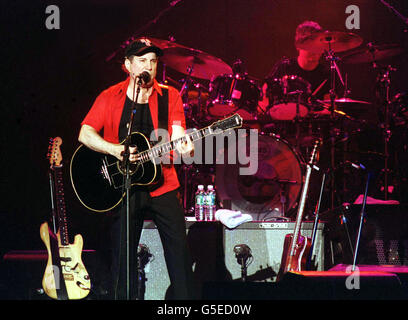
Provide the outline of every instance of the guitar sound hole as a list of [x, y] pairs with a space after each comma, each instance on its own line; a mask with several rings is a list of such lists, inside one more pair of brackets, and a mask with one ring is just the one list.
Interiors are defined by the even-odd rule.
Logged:
[[[134, 163], [136, 164], [131, 164], [129, 167], [129, 171], [130, 175], [134, 175], [138, 170], [139, 172], [139, 168], [143, 168], [142, 164], [140, 163]], [[125, 175], [126, 173], [126, 168], [124, 164], [125, 163], [120, 163], [119, 168], [120, 171], [122, 175]], [[142, 172], [144, 171], [142, 170], [141, 170]]]

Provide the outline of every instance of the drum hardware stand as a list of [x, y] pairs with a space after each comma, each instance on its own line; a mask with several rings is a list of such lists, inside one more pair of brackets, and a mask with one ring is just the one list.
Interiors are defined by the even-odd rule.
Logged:
[[[390, 108], [391, 104], [390, 95], [390, 88], [391, 84], [390, 73], [392, 71], [396, 71], [396, 68], [393, 68], [390, 64], [388, 66], [382, 69], [381, 73], [379, 73], [377, 80], [380, 85], [382, 84], [385, 88], [384, 114], [384, 121], [381, 125], [383, 130], [384, 144], [384, 186], [383, 184], [384, 192], [384, 200], [388, 200], [388, 188], [389, 184], [388, 180], [389, 176], [389, 142], [391, 137], [390, 122]], [[373, 69], [379, 68], [374, 60], [373, 65]]]
[[[290, 95], [297, 95], [296, 104], [296, 115], [294, 119], [294, 121], [296, 128], [296, 137], [295, 146], [294, 146], [299, 153], [301, 153], [300, 146], [299, 147], [300, 131], [300, 125], [301, 121], [300, 112], [300, 102], [301, 96], [304, 92], [301, 90], [297, 90], [287, 93], [287, 89], [284, 88], [287, 87], [287, 81], [285, 80], [283, 85], [284, 89], [284, 96], [286, 97]], [[285, 85], [286, 82], [286, 87]]]
[[[335, 153], [334, 155], [335, 147], [334, 149], [335, 143], [335, 134], [334, 123], [335, 107], [336, 91], [335, 93], [336, 81], [336, 74], [337, 72], [344, 86], [344, 83], [341, 76], [340, 71], [335, 61], [339, 58], [335, 56], [334, 52], [331, 48], [330, 39], [326, 39], [328, 40], [329, 50], [326, 50], [325, 54], [326, 56], [326, 60], [330, 61], [330, 75], [331, 87], [329, 92], [330, 94], [330, 155], [330, 162], [331, 168], [335, 168]], [[334, 179], [334, 170], [331, 174], [330, 184], [331, 194], [330, 204], [331, 209], [334, 209], [335, 188]]]
[[[189, 66], [187, 69], [187, 76], [179, 93], [181, 97], [183, 97], [187, 88], [190, 84], [191, 80], [191, 75], [193, 71], [193, 67]], [[188, 104], [188, 96], [187, 94], [187, 99], [186, 103]], [[184, 101], [183, 102], [184, 104]]]
[[286, 204], [286, 187], [287, 183], [291, 183], [290, 182], [284, 181], [280, 181], [278, 180], [280, 188], [279, 186], [280, 193], [279, 191], [281, 207], [281, 215], [284, 216], [285, 216], [286, 212], [285, 208]]

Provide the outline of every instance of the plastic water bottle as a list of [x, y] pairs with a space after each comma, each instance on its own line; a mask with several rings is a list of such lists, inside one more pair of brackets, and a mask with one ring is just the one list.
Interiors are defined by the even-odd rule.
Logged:
[[202, 185], [198, 185], [198, 188], [195, 194], [195, 215], [196, 221], [201, 221], [205, 220], [205, 213], [204, 208], [205, 196], [204, 186]]
[[205, 208], [206, 220], [209, 221], [214, 221], [215, 219], [216, 205], [216, 193], [213, 185], [208, 185], [207, 188], [206, 200], [205, 204]]

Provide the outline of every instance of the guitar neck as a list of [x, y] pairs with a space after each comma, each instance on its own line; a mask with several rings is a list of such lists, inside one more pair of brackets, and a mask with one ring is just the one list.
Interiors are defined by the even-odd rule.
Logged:
[[55, 206], [57, 215], [58, 223], [58, 229], [60, 233], [61, 243], [63, 245], [69, 245], [69, 239], [67, 223], [65, 202], [63, 182], [63, 178], [62, 165], [58, 166], [52, 166], [51, 168], [54, 187], [55, 193]]
[[309, 186], [311, 173], [312, 171], [312, 167], [317, 148], [320, 142], [316, 141], [309, 163], [307, 165], [306, 174], [298, 209], [295, 225], [290, 253], [290, 255], [294, 255], [295, 249], [295, 248], [297, 244], [301, 229], [301, 224], [303, 216], [303, 213]]
[[144, 163], [153, 160], [162, 156], [170, 152], [175, 149], [177, 145], [181, 142], [186, 142], [189, 140], [193, 142], [204, 138], [213, 134], [215, 132], [211, 129], [211, 125], [202, 129], [196, 130], [181, 137], [168, 142], [162, 143], [142, 152], [139, 153], [140, 158], [140, 162]]
[[304, 184], [304, 187], [302, 191], [301, 198], [299, 203], [297, 215], [293, 236], [293, 240], [291, 248], [291, 255], [293, 255], [300, 233], [301, 229], [301, 224], [303, 216], [303, 213], [307, 195], [311, 172], [312, 170], [310, 165], [307, 166], [307, 171]]

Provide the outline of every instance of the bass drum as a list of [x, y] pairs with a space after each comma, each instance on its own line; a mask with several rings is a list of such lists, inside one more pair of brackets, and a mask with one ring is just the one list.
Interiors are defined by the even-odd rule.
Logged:
[[[257, 169], [254, 175], [240, 175], [240, 168], [254, 166], [251, 162], [247, 165], [235, 164], [225, 164], [216, 166], [216, 185], [217, 195], [221, 203], [227, 208], [249, 214], [253, 216], [253, 220], [258, 221], [274, 217], [289, 217], [293, 216], [293, 209], [297, 206], [299, 197], [303, 183], [303, 160], [284, 139], [281, 139], [278, 135], [272, 134], [258, 134], [258, 146], [250, 146], [247, 138], [246, 149], [246, 153], [250, 160], [257, 158]], [[257, 152], [257, 157], [253, 156], [253, 152]], [[225, 154], [231, 150], [225, 150]]]

